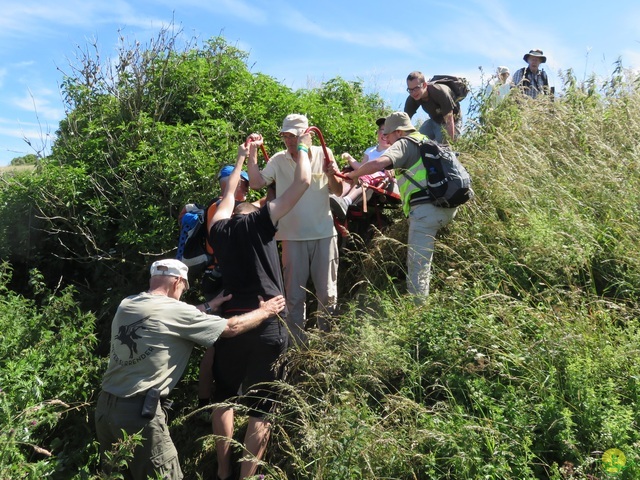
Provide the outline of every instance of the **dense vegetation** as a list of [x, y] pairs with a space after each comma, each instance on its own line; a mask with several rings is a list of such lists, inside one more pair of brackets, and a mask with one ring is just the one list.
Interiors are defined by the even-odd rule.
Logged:
[[[406, 221], [400, 218], [371, 242], [365, 252], [345, 252], [349, 272], [341, 271], [342, 310], [332, 334], [312, 336], [309, 349], [293, 352], [270, 447], [262, 469], [268, 478], [313, 479], [639, 478], [639, 310], [640, 264], [637, 248], [640, 226], [640, 154], [636, 139], [640, 137], [638, 78], [618, 67], [609, 79], [578, 82], [568, 70], [562, 96], [550, 101], [514, 97], [491, 109], [479, 91], [473, 103], [476, 121], [455, 146], [473, 176], [477, 199], [460, 211], [437, 245], [432, 293], [426, 305], [416, 306], [404, 291]], [[231, 159], [247, 132], [261, 131], [271, 152], [280, 149], [276, 134], [282, 118], [293, 111], [307, 114], [336, 152], [359, 152], [374, 141], [371, 122], [386, 110], [379, 95], [366, 93], [360, 83], [334, 79], [317, 88], [294, 91], [246, 67], [246, 55], [220, 38], [182, 50], [163, 32], [147, 46], [123, 44], [117, 61], [101, 63], [98, 51], [86, 50], [64, 82], [68, 111], [50, 157], [38, 161], [34, 171], [3, 176], [0, 189], [1, 325], [0, 388], [0, 478], [90, 478], [98, 473], [91, 411], [105, 362], [106, 329], [120, 297], [146, 288], [148, 263], [154, 258], [174, 254], [179, 208], [188, 201], [205, 201], [213, 194], [216, 172]], [[187, 478], [212, 478], [215, 467], [213, 437], [195, 413], [197, 353], [191, 369], [175, 392], [172, 430]], [[625, 454], [626, 460], [615, 465], [608, 456], [615, 447]]]

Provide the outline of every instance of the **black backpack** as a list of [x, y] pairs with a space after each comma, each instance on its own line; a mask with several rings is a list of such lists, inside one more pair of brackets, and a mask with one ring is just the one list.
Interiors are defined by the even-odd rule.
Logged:
[[433, 84], [443, 84], [450, 88], [453, 94], [454, 100], [458, 103], [464, 99], [468, 94], [470, 90], [469, 83], [465, 78], [448, 75], [435, 75], [427, 82]]
[[421, 190], [427, 193], [434, 206], [446, 208], [453, 208], [461, 205], [474, 198], [474, 193], [471, 187], [471, 178], [468, 172], [458, 159], [458, 153], [452, 151], [447, 147], [430, 140], [418, 140], [410, 136], [405, 137], [419, 145], [422, 161], [427, 173], [427, 185], [426, 189], [418, 184], [406, 171], [404, 176], [415, 185], [419, 186]]

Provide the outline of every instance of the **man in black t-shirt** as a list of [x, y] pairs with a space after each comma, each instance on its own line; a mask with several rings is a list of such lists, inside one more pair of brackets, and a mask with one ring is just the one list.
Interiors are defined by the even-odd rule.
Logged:
[[[282, 195], [268, 202], [260, 208], [248, 203], [235, 204], [233, 197], [247, 153], [256, 161], [257, 151], [262, 142], [262, 136], [253, 134], [239, 147], [236, 163], [213, 219], [210, 238], [222, 270], [224, 292], [233, 296], [221, 306], [223, 317], [254, 309], [255, 297], [268, 299], [281, 294], [284, 290], [279, 257], [275, 239], [278, 221], [291, 210], [310, 185], [311, 169], [308, 152], [312, 142], [309, 133], [298, 137], [299, 160], [296, 166], [293, 183]], [[213, 371], [216, 384], [213, 402], [223, 402], [236, 395], [241, 384], [248, 391], [245, 396], [249, 409], [249, 420], [245, 437], [245, 450], [254, 457], [241, 462], [240, 478], [253, 476], [266, 448], [270, 432], [270, 422], [266, 417], [273, 402], [273, 392], [263, 385], [253, 386], [279, 379], [275, 364], [287, 347], [288, 332], [277, 315], [266, 321], [250, 335], [241, 335], [233, 342], [221, 341], [216, 343]], [[234, 411], [229, 407], [216, 407], [213, 413], [213, 431], [217, 438], [218, 478], [225, 480], [231, 476], [231, 440], [233, 436]]]

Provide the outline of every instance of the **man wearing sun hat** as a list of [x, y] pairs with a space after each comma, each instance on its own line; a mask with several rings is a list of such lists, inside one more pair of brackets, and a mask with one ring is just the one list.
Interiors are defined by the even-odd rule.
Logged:
[[405, 215], [409, 218], [407, 269], [407, 291], [416, 296], [416, 300], [419, 304], [429, 293], [431, 263], [435, 244], [436, 233], [454, 218], [458, 208], [446, 208], [434, 206], [426, 188], [428, 176], [420, 152], [420, 142], [427, 141], [427, 137], [417, 132], [406, 112], [395, 112], [387, 117], [384, 124], [384, 133], [391, 146], [378, 158], [367, 162], [354, 171], [345, 174], [353, 180], [385, 168], [399, 169], [403, 174], [396, 176]]
[[[330, 209], [329, 194], [341, 196], [343, 184], [331, 150], [327, 149], [329, 159], [325, 160], [322, 147], [313, 145], [307, 150], [311, 163], [312, 176], [311, 185], [291, 211], [280, 220], [275, 238], [282, 243], [282, 263], [288, 312], [287, 321], [294, 342], [299, 344], [305, 340], [307, 282], [311, 277], [315, 290], [315, 297], [318, 301], [317, 322], [320, 329], [325, 330], [329, 329], [329, 321], [335, 310], [337, 302], [337, 285], [338, 253], [337, 234]], [[250, 157], [247, 164], [251, 188], [260, 189], [275, 182], [277, 197], [281, 196], [293, 182], [294, 174], [299, 155], [299, 137], [303, 135], [309, 126], [307, 117], [300, 114], [290, 114], [285, 117], [279, 133], [287, 149], [275, 154], [261, 172], [256, 161]]]
[[[195, 307], [179, 300], [188, 285], [188, 267], [177, 259], [163, 259], [152, 263], [150, 270], [149, 290], [126, 298], [119, 305], [111, 326], [111, 344], [108, 367], [104, 375], [95, 413], [96, 432], [100, 445], [101, 459], [123, 437], [122, 429], [129, 435], [142, 432], [143, 443], [136, 447], [128, 467], [128, 478], [139, 479], [156, 478], [183, 479], [176, 450], [169, 433], [163, 408], [167, 405], [166, 397], [176, 385], [187, 367], [192, 348], [196, 344], [209, 347], [221, 336], [234, 336], [247, 332], [284, 309], [285, 301], [281, 295], [260, 303], [258, 309], [227, 319], [211, 314], [232, 295], [218, 297], [210, 302]], [[110, 465], [102, 463], [106, 473], [110, 473]]]
[[518, 88], [526, 95], [532, 98], [536, 98], [539, 94], [546, 95], [550, 94], [548, 78], [545, 71], [539, 68], [540, 64], [545, 63], [547, 58], [540, 49], [533, 49], [523, 56], [523, 60], [529, 65], [518, 70], [513, 74], [512, 81], [514, 87]]

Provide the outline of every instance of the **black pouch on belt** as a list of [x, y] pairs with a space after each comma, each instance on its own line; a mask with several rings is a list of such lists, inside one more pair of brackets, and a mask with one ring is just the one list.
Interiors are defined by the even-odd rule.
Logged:
[[150, 388], [147, 392], [145, 396], [142, 408], [141, 415], [144, 418], [154, 418], [160, 398], [160, 390], [156, 388]]

